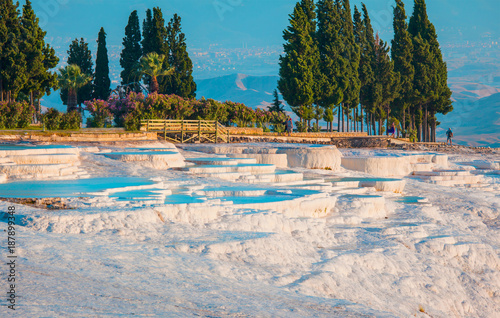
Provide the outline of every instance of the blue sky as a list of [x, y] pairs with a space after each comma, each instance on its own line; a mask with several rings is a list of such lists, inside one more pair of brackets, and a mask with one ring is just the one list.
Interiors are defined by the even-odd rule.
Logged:
[[[124, 29], [131, 11], [138, 10], [142, 21], [146, 9], [160, 5], [167, 20], [176, 12], [183, 18], [183, 26], [189, 45], [199, 48], [207, 47], [211, 44], [218, 43], [226, 47], [257, 46], [263, 47], [282, 44], [281, 32], [288, 24], [288, 17], [297, 1], [291, 0], [197, 0], [138, 1], [98, 0], [46, 0], [34, 1], [33, 5], [44, 27], [48, 32], [48, 36], [60, 41], [68, 38], [83, 37], [91, 42], [96, 38], [101, 25], [108, 32], [108, 44], [119, 45], [124, 34]], [[441, 41], [476, 41], [489, 32], [497, 41], [500, 36], [498, 32], [500, 25], [498, 17], [500, 10], [500, 0], [433, 0], [427, 2], [429, 16], [437, 28]], [[375, 29], [379, 31], [383, 39], [390, 40], [392, 36], [392, 10], [393, 0], [367, 0], [365, 2], [371, 15]], [[410, 16], [413, 6], [413, 1], [405, 0], [407, 12]], [[352, 6], [360, 5], [361, 1], [351, 1]]]

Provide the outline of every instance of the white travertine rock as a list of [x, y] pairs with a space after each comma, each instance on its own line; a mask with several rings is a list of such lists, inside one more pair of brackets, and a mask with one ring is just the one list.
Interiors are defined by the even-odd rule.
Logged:
[[327, 168], [337, 172], [340, 168], [342, 155], [338, 149], [334, 146], [326, 146], [324, 147], [302, 147], [278, 148], [278, 153], [287, 154], [288, 166], [292, 168], [324, 169]]
[[[256, 158], [259, 163], [268, 164], [273, 164], [279, 167], [323, 169], [328, 168], [336, 171], [340, 169], [341, 159], [342, 155], [335, 146], [312, 146], [302, 145], [292, 146], [268, 145], [251, 145], [247, 146], [221, 145], [217, 145], [189, 146], [184, 148], [185, 150], [216, 154], [224, 154], [233, 157], [245, 157]], [[281, 155], [286, 155], [286, 163], [285, 156]]]
[[415, 158], [407, 157], [351, 157], [345, 158], [342, 158], [342, 166], [347, 169], [367, 173], [372, 175], [384, 177], [389, 176], [406, 176], [413, 172], [411, 164], [412, 164]]
[[79, 156], [76, 154], [67, 153], [67, 154], [61, 153], [63, 154], [48, 154], [26, 155], [12, 155], [8, 157], [13, 162], [17, 164], [61, 164], [59, 163], [77, 164], [79, 161]]
[[212, 177], [218, 177], [215, 174], [222, 173], [232, 173], [230, 172], [242, 173], [263, 174], [274, 173], [276, 169], [276, 166], [272, 165], [252, 164], [254, 165], [248, 165], [226, 166], [201, 166], [187, 167], [183, 170], [194, 174], [208, 174], [206, 173], [214, 174]]
[[237, 204], [233, 205], [234, 208], [239, 209], [243, 208], [247, 209], [270, 210], [279, 212], [291, 217], [309, 217], [320, 218], [325, 217], [332, 213], [337, 201], [337, 197], [329, 195], [325, 193], [319, 193], [290, 200], [274, 202], [265, 202], [245, 204]]
[[140, 162], [145, 165], [157, 169], [180, 168], [185, 167], [185, 163], [184, 158], [181, 154], [175, 151], [170, 151], [166, 152], [148, 152], [140, 153], [142, 152], [130, 153], [107, 153], [103, 155], [109, 158], [126, 162]]
[[5, 183], [7, 180], [7, 175], [5, 174], [0, 174], [0, 183]]
[[500, 170], [500, 161], [492, 161], [480, 160], [476, 160], [470, 163], [470, 164], [478, 169], [495, 170]]
[[389, 179], [385, 180], [371, 180], [361, 181], [360, 184], [361, 187], [372, 187], [376, 189], [378, 191], [387, 192], [402, 193], [404, 190], [406, 183], [406, 181], [401, 179]]
[[288, 167], [288, 165], [287, 154], [256, 154], [245, 153], [241, 154], [230, 154], [226, 155], [229, 157], [240, 158], [251, 158], [255, 159], [257, 163], [262, 164], [272, 164], [279, 168], [284, 168]]
[[448, 155], [444, 154], [437, 154], [432, 158], [432, 162], [437, 165], [444, 167], [448, 167]]
[[4, 157], [14, 155], [29, 155], [52, 154], [80, 154], [80, 149], [73, 147], [65, 147], [57, 148], [47, 147], [39, 146], [41, 147], [36, 147], [24, 148], [20, 147], [19, 149], [11, 149], [3, 150], [0, 146], [0, 157]]
[[361, 224], [365, 219], [372, 218], [383, 218], [387, 216], [387, 213], [385, 205], [385, 198], [381, 196], [365, 195], [346, 195], [339, 198], [337, 202], [337, 208], [335, 209], [339, 213], [331, 215], [328, 222], [340, 224]]

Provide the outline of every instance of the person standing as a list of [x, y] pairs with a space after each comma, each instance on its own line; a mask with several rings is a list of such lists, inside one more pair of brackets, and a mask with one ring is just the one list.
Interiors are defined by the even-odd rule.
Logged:
[[286, 130], [288, 134], [288, 136], [292, 136], [291, 135], [293, 128], [293, 123], [291, 117], [288, 117], [287, 121], [286, 122]]
[[446, 133], [447, 139], [447, 145], [449, 141], [450, 145], [452, 145], [452, 141], [453, 133], [450, 127]]

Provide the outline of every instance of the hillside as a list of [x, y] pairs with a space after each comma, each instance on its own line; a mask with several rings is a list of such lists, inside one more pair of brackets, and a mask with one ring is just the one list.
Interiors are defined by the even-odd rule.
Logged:
[[231, 75], [197, 81], [198, 88], [197, 93], [197, 98], [205, 97], [221, 101], [230, 100], [243, 103], [254, 108], [261, 106], [263, 107], [272, 102], [273, 98], [272, 93], [277, 87], [278, 76], [252, 76], [240, 74]]

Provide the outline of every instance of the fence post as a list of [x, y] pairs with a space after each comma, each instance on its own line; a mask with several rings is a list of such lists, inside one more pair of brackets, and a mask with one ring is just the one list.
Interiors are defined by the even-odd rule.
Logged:
[[201, 120], [199, 120], [198, 125], [198, 133], [199, 141], [201, 144]]
[[216, 120], [215, 123], [215, 143], [218, 143], [218, 120]]
[[181, 125], [181, 143], [184, 143], [184, 120], [182, 120]]
[[149, 118], [147, 121], [146, 129], [147, 127], [146, 131], [149, 132]]
[[164, 139], [166, 142], [167, 138], [166, 134], [167, 132], [167, 120], [165, 120], [164, 123]]
[[230, 134], [229, 127], [227, 127], [227, 143], [230, 143]]

